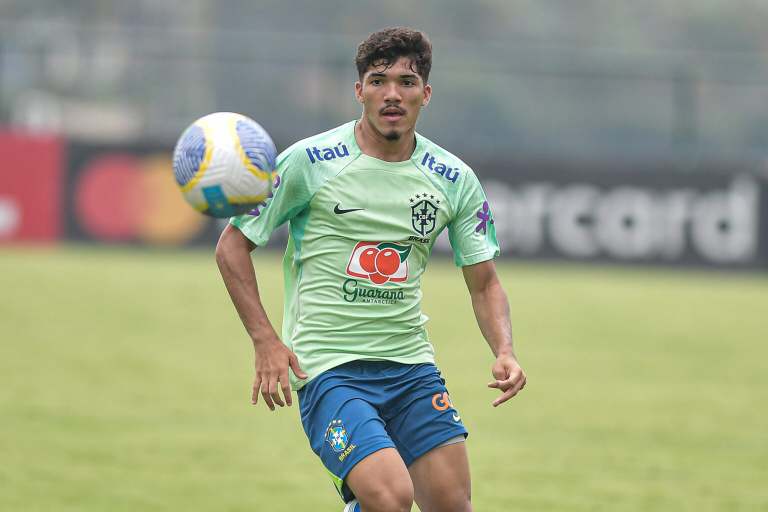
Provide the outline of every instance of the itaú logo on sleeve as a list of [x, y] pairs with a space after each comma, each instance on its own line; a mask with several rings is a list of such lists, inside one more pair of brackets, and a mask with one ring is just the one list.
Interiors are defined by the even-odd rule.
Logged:
[[346, 271], [348, 275], [358, 278], [367, 279], [376, 285], [380, 285], [389, 282], [402, 282], [408, 278], [408, 257], [412, 249], [411, 245], [388, 242], [359, 242], [353, 249]]

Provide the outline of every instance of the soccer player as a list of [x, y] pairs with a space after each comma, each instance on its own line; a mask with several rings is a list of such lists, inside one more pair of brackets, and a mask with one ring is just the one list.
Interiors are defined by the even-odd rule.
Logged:
[[[513, 352], [508, 301], [491, 261], [499, 252], [490, 208], [474, 172], [459, 159], [414, 131], [419, 113], [428, 103], [433, 89], [427, 84], [432, 62], [432, 46], [423, 32], [404, 28], [388, 28], [372, 34], [358, 47], [356, 97], [364, 109], [361, 119], [298, 142], [278, 157], [279, 185], [264, 207], [232, 219], [218, 242], [216, 257], [225, 285], [254, 346], [256, 375], [251, 399], [255, 405], [261, 396], [270, 410], [292, 404], [291, 390], [297, 391], [302, 423], [313, 451], [320, 457], [346, 505], [345, 512], [390, 512], [411, 510], [414, 499], [423, 512], [471, 512], [469, 465], [464, 440], [467, 434], [437, 368], [421, 310], [420, 280], [437, 236], [447, 227], [457, 266], [461, 267], [480, 329], [496, 357], [489, 386], [502, 392], [492, 404], [496, 407], [517, 394], [527, 382]], [[290, 235], [284, 259], [285, 305], [281, 342], [261, 304], [250, 251], [265, 245], [275, 228], [288, 221]]]

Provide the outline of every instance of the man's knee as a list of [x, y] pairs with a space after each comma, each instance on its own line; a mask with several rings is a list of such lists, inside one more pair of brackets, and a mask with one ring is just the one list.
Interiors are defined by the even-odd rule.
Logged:
[[459, 489], [454, 489], [431, 497], [428, 501], [429, 505], [426, 505], [422, 512], [472, 512], [471, 499], [470, 492]]
[[434, 449], [414, 461], [409, 469], [412, 481], [415, 487], [415, 499], [422, 512], [471, 512], [471, 480], [468, 460], [464, 443], [456, 443]]
[[356, 495], [361, 506], [361, 512], [409, 512], [412, 508], [414, 498], [414, 494], [412, 485], [409, 481], [394, 485], [390, 485], [383, 487], [372, 489], [368, 489], [364, 495]]
[[372, 454], [358, 462], [348, 475], [345, 481], [360, 502], [362, 512], [406, 512], [411, 510], [414, 498], [414, 490], [412, 481], [407, 469], [397, 451], [392, 448], [385, 448]]

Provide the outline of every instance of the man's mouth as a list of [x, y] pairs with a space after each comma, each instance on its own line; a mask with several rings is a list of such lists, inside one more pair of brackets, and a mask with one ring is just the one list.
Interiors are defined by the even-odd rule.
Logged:
[[405, 114], [404, 110], [399, 107], [390, 106], [381, 110], [381, 115], [386, 119], [390, 121], [396, 121], [402, 118]]

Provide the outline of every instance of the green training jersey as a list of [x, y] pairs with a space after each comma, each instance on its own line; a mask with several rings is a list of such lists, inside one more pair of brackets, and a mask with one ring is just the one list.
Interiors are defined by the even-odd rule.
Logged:
[[472, 170], [457, 158], [417, 133], [415, 151], [408, 161], [389, 163], [363, 154], [355, 142], [354, 121], [295, 144], [278, 156], [278, 185], [265, 205], [247, 214], [230, 219], [257, 246], [264, 246], [275, 229], [289, 221], [289, 240], [283, 264], [285, 285], [285, 304], [282, 340], [297, 356], [301, 367], [310, 378], [302, 381], [291, 374], [291, 386], [295, 391], [327, 369], [354, 360], [388, 360], [407, 364], [434, 363], [434, 351], [425, 328], [428, 318], [422, 314], [420, 282], [437, 235], [447, 227], [457, 266], [469, 265], [489, 260], [499, 254], [491, 212], [480, 184]]

